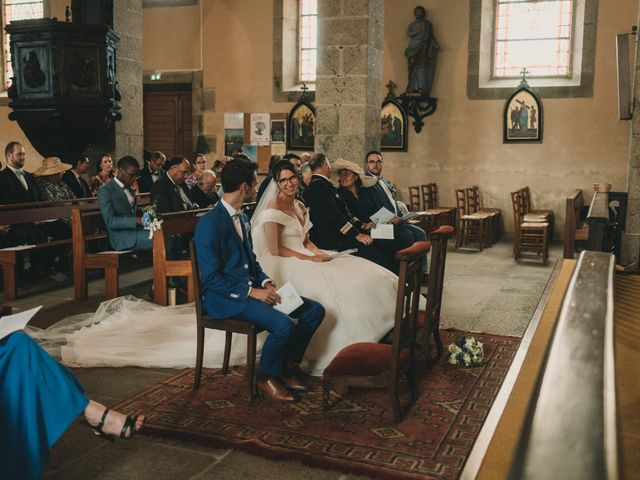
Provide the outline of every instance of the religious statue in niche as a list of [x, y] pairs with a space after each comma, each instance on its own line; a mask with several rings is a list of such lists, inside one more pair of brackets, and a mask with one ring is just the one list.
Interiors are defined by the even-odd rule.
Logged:
[[521, 73], [523, 77], [520, 84], [509, 97], [505, 105], [503, 115], [503, 143], [540, 143], [542, 139], [543, 116], [542, 103], [538, 96], [529, 86], [525, 78], [528, 71], [524, 68]]
[[410, 24], [407, 31], [407, 35], [409, 39], [409, 44], [405, 51], [405, 55], [408, 61], [408, 83], [405, 95], [416, 95], [428, 97], [430, 94], [434, 78], [439, 45], [435, 38], [431, 22], [426, 19], [426, 12], [425, 8], [421, 6], [417, 6], [414, 10], [415, 21]]

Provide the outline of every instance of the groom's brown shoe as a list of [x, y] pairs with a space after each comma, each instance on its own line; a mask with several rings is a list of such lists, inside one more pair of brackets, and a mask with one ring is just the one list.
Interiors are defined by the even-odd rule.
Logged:
[[266, 380], [259, 380], [257, 383], [258, 389], [266, 396], [275, 401], [281, 402], [294, 403], [298, 401], [297, 397], [292, 394], [275, 378], [270, 378]]

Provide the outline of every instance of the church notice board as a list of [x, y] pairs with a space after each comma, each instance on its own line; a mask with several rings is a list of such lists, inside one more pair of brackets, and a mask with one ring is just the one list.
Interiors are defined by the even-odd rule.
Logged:
[[[257, 145], [257, 153], [258, 173], [262, 173], [264, 174], [268, 173], [268, 167], [271, 155], [272, 155], [272, 144], [270, 141], [269, 145]], [[247, 146], [250, 142], [251, 134], [250, 130], [251, 128], [251, 113], [244, 113], [244, 142]], [[287, 113], [270, 113], [270, 120], [287, 120]], [[273, 149], [279, 152], [277, 147]]]

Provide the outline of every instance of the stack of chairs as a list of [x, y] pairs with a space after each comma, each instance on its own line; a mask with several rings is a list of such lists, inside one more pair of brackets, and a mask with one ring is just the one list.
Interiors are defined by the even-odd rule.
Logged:
[[410, 210], [420, 213], [422, 228], [428, 233], [438, 229], [441, 225], [453, 225], [455, 222], [455, 208], [449, 207], [438, 207], [437, 192], [437, 187], [435, 183], [430, 183], [409, 187], [409, 206]]
[[526, 213], [529, 208], [524, 190], [524, 188], [511, 193], [514, 221], [514, 246], [513, 250], [516, 261], [521, 258], [523, 250], [532, 251], [542, 258], [543, 263], [546, 265], [548, 261], [549, 223], [543, 214]]
[[436, 183], [430, 183], [421, 185], [421, 190], [424, 210], [428, 211], [432, 211], [440, 215], [440, 223], [436, 226], [438, 227], [442, 225], [455, 225], [456, 215], [456, 207], [445, 207], [439, 206], [438, 197], [438, 189]]
[[549, 243], [553, 240], [554, 224], [554, 214], [553, 210], [539, 209], [533, 209], [532, 206], [531, 194], [529, 186], [525, 186], [519, 190], [523, 196], [523, 204], [525, 211], [524, 222], [545, 222], [549, 223], [548, 236]]
[[480, 251], [494, 244], [499, 238], [501, 231], [501, 210], [496, 208], [482, 208], [480, 205], [480, 195], [479, 188], [476, 184], [475, 186], [456, 189], [457, 219], [457, 229], [456, 248], [460, 247], [472, 242], [477, 242]]

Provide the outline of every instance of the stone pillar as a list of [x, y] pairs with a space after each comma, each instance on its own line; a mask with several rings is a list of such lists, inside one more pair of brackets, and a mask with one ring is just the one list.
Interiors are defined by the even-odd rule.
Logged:
[[[620, 264], [627, 265], [639, 262], [640, 256], [640, 107], [636, 101], [631, 123], [630, 147], [628, 161], [628, 199], [626, 225], [626, 231], [622, 238]], [[633, 87], [633, 99], [640, 99], [640, 49], [636, 41], [635, 71]], [[637, 35], [631, 38], [636, 40]], [[639, 3], [639, 16], [640, 14], [640, 1]]]
[[117, 72], [116, 77], [121, 95], [122, 119], [115, 125], [115, 146], [114, 161], [125, 155], [133, 155], [142, 165], [143, 146], [143, 73], [142, 69], [143, 55], [142, 32], [142, 0], [115, 0], [114, 29], [120, 39], [117, 52]]
[[326, 154], [330, 160], [341, 158], [363, 165], [365, 152], [380, 147], [380, 109], [382, 98], [383, 40], [384, 0], [323, 0], [318, 3], [318, 63], [316, 87], [317, 128], [315, 150]]

